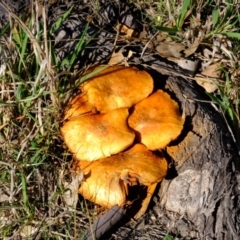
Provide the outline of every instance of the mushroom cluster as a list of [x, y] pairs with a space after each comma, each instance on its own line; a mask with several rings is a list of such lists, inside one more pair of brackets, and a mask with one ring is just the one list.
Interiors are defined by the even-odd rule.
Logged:
[[[149, 193], [152, 188], [166, 176], [168, 168], [167, 162], [160, 150], [167, 146], [170, 142], [178, 137], [183, 128], [184, 121], [179, 112], [178, 104], [166, 93], [161, 90], [153, 92], [154, 86], [153, 79], [146, 71], [142, 71], [134, 67], [114, 66], [109, 66], [84, 82], [79, 87], [81, 93], [72, 100], [65, 109], [64, 118], [64, 123], [60, 130], [66, 144], [76, 160], [74, 170], [84, 174], [84, 178], [79, 188], [79, 193], [85, 198], [108, 209], [115, 205], [124, 206], [128, 201], [129, 192], [132, 186], [143, 185], [149, 189]], [[148, 202], [142, 204], [141, 216], [146, 209]], [[90, 71], [95, 71], [101, 67], [96, 67]]]

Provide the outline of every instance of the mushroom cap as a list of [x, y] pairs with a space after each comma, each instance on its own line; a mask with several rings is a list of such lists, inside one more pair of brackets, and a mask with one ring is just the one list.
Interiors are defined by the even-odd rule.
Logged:
[[[83, 94], [87, 94], [86, 95], [88, 99], [88, 104], [96, 108], [100, 113], [105, 113], [114, 109], [119, 108], [126, 107], [130, 107], [148, 96], [153, 90], [153, 80], [151, 76], [146, 72], [138, 69], [134, 67], [116, 66], [110, 66], [90, 78], [85, 82], [80, 85]], [[99, 66], [88, 71], [94, 71], [102, 67]]]
[[[93, 162], [87, 162], [89, 165], [84, 170], [84, 179], [81, 183], [79, 188], [79, 192], [84, 198], [89, 200], [97, 204], [107, 208], [110, 208], [115, 205], [121, 206], [126, 203], [126, 193], [122, 181], [117, 174], [115, 174], [106, 167], [102, 166], [102, 161], [98, 160]], [[86, 166], [86, 161], [79, 161], [79, 164], [83, 164]]]
[[181, 132], [183, 128], [184, 120], [179, 113], [179, 109], [178, 105], [175, 101], [171, 99], [169, 95], [161, 90], [158, 90], [147, 98], [138, 103], [133, 107], [133, 111], [128, 120], [129, 126], [135, 131], [138, 141], [144, 144], [147, 148], [151, 150], [155, 150], [163, 148], [167, 146], [170, 142], [178, 137]]
[[64, 111], [64, 120], [67, 120], [76, 117], [86, 114], [96, 113], [96, 109], [88, 102], [88, 98], [86, 94], [81, 93], [74, 98], [72, 100], [67, 106]]
[[[126, 107], [130, 107], [148, 96], [153, 90], [153, 80], [151, 76], [146, 72], [138, 69], [134, 67], [114, 66], [109, 66], [84, 82], [79, 86], [81, 93], [72, 100], [67, 106], [65, 110], [64, 116], [64, 120], [66, 120], [78, 116], [80, 116], [86, 113], [98, 111], [102, 113], [105, 113], [114, 109], [119, 108]], [[94, 68], [89, 69], [83, 77], [91, 72], [97, 71], [103, 67], [99, 66]]]
[[166, 176], [168, 168], [168, 164], [166, 160], [163, 156], [158, 156], [151, 152], [143, 144], [136, 144], [130, 149], [128, 151], [92, 162], [78, 161], [76, 169], [77, 168], [85, 174], [85, 178], [82, 182], [78, 192], [85, 198], [98, 204], [104, 207], [110, 208], [115, 205], [121, 206], [126, 203], [126, 197], [128, 193], [128, 187], [138, 184], [142, 184], [148, 186], [161, 181]]
[[97, 114], [85, 115], [71, 119], [64, 124], [61, 129], [62, 135], [69, 149], [74, 155], [77, 160], [93, 161], [100, 158], [107, 157], [113, 154], [123, 151], [133, 143], [135, 135], [129, 128], [127, 124], [127, 120], [129, 113], [127, 108], [119, 108], [105, 114]]

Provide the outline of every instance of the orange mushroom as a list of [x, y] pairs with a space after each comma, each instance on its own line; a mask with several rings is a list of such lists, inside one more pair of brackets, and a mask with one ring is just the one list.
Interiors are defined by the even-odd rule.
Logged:
[[[150, 151], [164, 148], [173, 140], [177, 138], [183, 129], [184, 119], [180, 116], [178, 105], [168, 94], [160, 90], [149, 96], [153, 90], [153, 81], [150, 75], [146, 71], [141, 71], [134, 67], [115, 66], [111, 66], [98, 73], [79, 86], [81, 94], [75, 97], [68, 106], [65, 111], [64, 120], [67, 120], [61, 128], [61, 132], [68, 147], [73, 154], [76, 160], [75, 167], [75, 171], [84, 173], [84, 180], [79, 188], [79, 192], [87, 199], [106, 208], [110, 208], [115, 205], [122, 207], [128, 202], [129, 191], [131, 186], [140, 185], [147, 186], [147, 191], [146, 198], [141, 202], [142, 207], [136, 216], [141, 216], [146, 210], [149, 202], [158, 182], [162, 180], [167, 173], [168, 165], [166, 160], [159, 152], [158, 156]], [[137, 140], [140, 144], [132, 145], [136, 136]], [[102, 66], [89, 70], [92, 71], [99, 70]], [[133, 111], [129, 117], [129, 108]], [[131, 146], [130, 150], [125, 150]]]
[[135, 131], [138, 141], [144, 144], [148, 149], [153, 150], [161, 149], [167, 146], [170, 142], [178, 137], [181, 132], [183, 128], [184, 120], [180, 115], [178, 105], [175, 101], [171, 99], [169, 95], [161, 90], [158, 90], [147, 98], [138, 103], [133, 107], [133, 111], [128, 120], [129, 126]]
[[88, 98], [86, 94], [79, 94], [68, 104], [65, 110], [64, 116], [64, 120], [67, 120], [76, 117], [86, 114], [97, 113], [96, 109], [88, 102]]
[[105, 114], [99, 114], [85, 115], [78, 117], [72, 119], [68, 121], [62, 126], [61, 131], [66, 144], [76, 159], [80, 160], [93, 161], [97, 159], [110, 156], [110, 155], [118, 153], [124, 150], [132, 144], [136, 135], [129, 129], [127, 124], [127, 120], [129, 113], [127, 108], [119, 108]]
[[85, 174], [85, 178], [82, 182], [79, 189], [79, 193], [83, 195], [87, 199], [106, 208], [110, 208], [115, 205], [122, 206], [126, 203], [126, 199], [128, 194], [128, 188], [137, 184], [148, 186], [159, 182], [164, 178], [167, 173], [168, 165], [166, 159], [161, 156], [157, 156], [150, 151], [142, 144], [137, 144], [128, 151], [106, 158], [92, 162], [78, 161], [76, 164], [77, 171], [81, 171]]
[[[126, 107], [130, 107], [148, 96], [153, 90], [153, 80], [151, 76], [146, 72], [138, 69], [134, 67], [114, 66], [110, 66], [108, 67], [81, 84], [79, 87], [81, 90], [81, 95], [74, 98], [65, 111], [65, 115], [64, 119], [67, 119], [78, 116], [94, 109], [102, 113], [105, 113], [114, 109], [119, 108]], [[87, 72], [97, 70], [103, 66], [99, 66], [92, 69]]]

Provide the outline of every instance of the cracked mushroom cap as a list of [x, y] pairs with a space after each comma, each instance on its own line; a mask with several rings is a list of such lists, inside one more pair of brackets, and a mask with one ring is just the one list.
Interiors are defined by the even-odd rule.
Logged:
[[76, 162], [75, 170], [83, 172], [85, 176], [79, 189], [79, 193], [85, 198], [104, 207], [110, 208], [115, 205], [121, 206], [125, 204], [129, 190], [129, 186], [133, 186], [139, 184], [148, 186], [161, 181], [166, 176], [168, 168], [168, 164], [166, 160], [163, 156], [158, 156], [151, 152], [143, 144], [135, 144], [132, 148], [125, 152], [92, 162], [80, 161]]
[[62, 126], [61, 131], [63, 137], [65, 142], [69, 149], [77, 160], [93, 161], [97, 159], [107, 157], [113, 154], [119, 153], [124, 150], [132, 144], [134, 140], [135, 135], [129, 128], [127, 124], [127, 120], [129, 113], [127, 108], [119, 108], [105, 114], [97, 114], [85, 115], [78, 117], [76, 117], [68, 121]]
[[[95, 109], [101, 113], [105, 113], [117, 108], [130, 107], [145, 98], [152, 93], [153, 89], [153, 80], [151, 76], [146, 72], [138, 69], [134, 67], [116, 66], [109, 66], [84, 82], [78, 87], [81, 89], [82, 94], [78, 97], [74, 98], [65, 111], [65, 115], [64, 119], [71, 118], [86, 113], [86, 111], [91, 111], [91, 109]], [[103, 66], [98, 66], [98, 67], [90, 69], [87, 73], [96, 71]], [[81, 95], [85, 99], [81, 100]]]
[[183, 128], [184, 120], [179, 113], [179, 109], [178, 105], [175, 101], [171, 99], [169, 95], [161, 90], [158, 90], [147, 98], [138, 103], [134, 106], [133, 111], [128, 120], [129, 126], [135, 131], [138, 141], [144, 144], [148, 149], [153, 150], [161, 149], [167, 146], [171, 141], [176, 139], [180, 134]]

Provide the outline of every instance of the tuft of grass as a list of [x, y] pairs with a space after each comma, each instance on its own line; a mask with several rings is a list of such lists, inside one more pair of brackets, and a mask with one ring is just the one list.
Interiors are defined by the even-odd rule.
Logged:
[[[20, 237], [31, 239], [36, 237], [46, 239], [73, 238], [76, 223], [84, 226], [74, 234], [81, 236], [85, 230], [84, 214], [82, 210], [70, 211], [62, 199], [63, 188], [59, 179], [59, 172], [68, 168], [69, 157], [64, 152], [63, 145], [59, 130], [59, 126], [61, 119], [61, 110], [65, 95], [64, 91], [69, 88], [65, 72], [61, 73], [61, 68], [66, 63], [70, 72], [77, 56], [92, 39], [85, 39], [87, 26], [78, 42], [75, 52], [62, 62], [57, 62], [50, 36], [61, 24], [71, 12], [72, 7], [48, 30], [45, 5], [42, 6], [43, 12], [41, 21], [38, 17], [38, 13], [34, 11], [17, 17], [4, 3], [0, 2], [8, 11], [12, 21], [0, 31], [0, 48], [2, 56], [7, 56], [1, 59], [0, 90], [1, 99], [0, 104], [0, 201], [0, 236], [7, 239]], [[59, 227], [59, 220], [63, 225]]]
[[225, 75], [225, 85], [223, 86], [219, 85], [218, 88], [218, 93], [216, 94], [208, 94], [208, 95], [215, 104], [217, 104], [221, 111], [234, 141], [239, 152], [240, 154], [240, 130], [239, 132], [240, 126], [240, 116], [238, 111], [239, 107], [239, 93], [233, 93], [233, 99], [232, 96], [232, 91], [234, 90], [234, 86], [231, 85], [233, 84], [230, 80], [229, 73], [223, 69], [223, 71]]
[[164, 239], [162, 240], [174, 240], [175, 238], [168, 234], [164, 237]]

